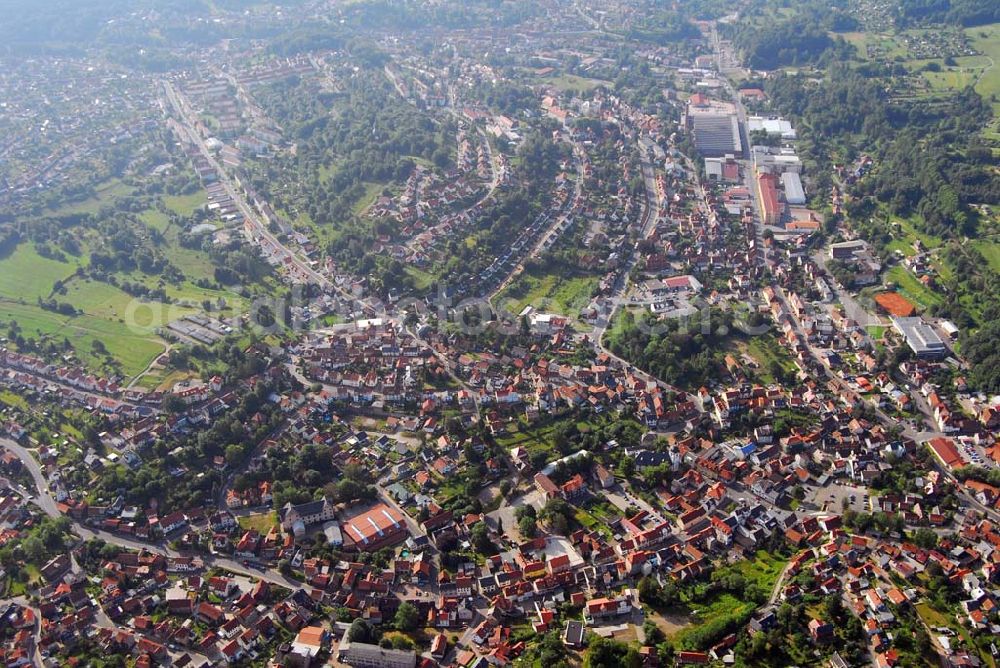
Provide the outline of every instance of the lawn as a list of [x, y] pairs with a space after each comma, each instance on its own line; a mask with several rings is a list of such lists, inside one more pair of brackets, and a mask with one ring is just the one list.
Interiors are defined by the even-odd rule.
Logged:
[[609, 538], [611, 537], [612, 533], [610, 529], [604, 521], [598, 518], [586, 510], [578, 506], [574, 506], [574, 517], [577, 523], [586, 530], [593, 530]]
[[550, 460], [555, 459], [558, 455], [552, 436], [556, 425], [559, 421], [553, 421], [545, 424], [529, 427], [525, 427], [522, 423], [518, 426], [512, 425], [508, 428], [508, 433], [498, 438], [498, 443], [507, 450], [517, 447], [524, 447], [528, 452], [530, 456], [543, 450], [548, 455]]
[[517, 314], [529, 305], [542, 312], [552, 311], [567, 316], [574, 316], [590, 302], [592, 291], [599, 281], [596, 276], [567, 273], [566, 277], [556, 273], [544, 273], [534, 270], [521, 273], [500, 295], [498, 303], [507, 309], [510, 313]]
[[586, 92], [603, 85], [608, 85], [608, 82], [602, 80], [589, 78], [580, 77], [572, 74], [564, 74], [556, 76], [549, 76], [542, 80], [563, 92], [569, 91]]
[[[688, 600], [681, 607], [685, 609], [688, 623], [682, 626], [671, 638], [677, 647], [695, 649], [710, 636], [717, 632], [722, 633], [725, 629], [745, 620], [756, 607], [755, 603], [728, 592], [714, 594], [703, 600]], [[760, 549], [751, 559], [742, 560], [729, 567], [736, 570], [745, 578], [747, 585], [756, 585], [762, 591], [769, 595], [778, 579], [785, 563], [783, 559]]]
[[904, 266], [898, 265], [886, 272], [886, 281], [894, 283], [902, 294], [924, 308], [941, 303], [942, 296], [924, 285], [910, 272]]
[[243, 530], [254, 530], [262, 535], [266, 535], [271, 528], [278, 525], [277, 513], [273, 511], [270, 512], [237, 517], [239, 525]]
[[876, 325], [871, 325], [865, 327], [865, 328], [869, 335], [875, 340], [880, 340], [884, 335], [887, 328], [886, 326]]
[[755, 371], [757, 375], [771, 383], [775, 380], [769, 370], [772, 363], [777, 363], [786, 373], [793, 374], [797, 373], [797, 367], [787, 348], [783, 347], [771, 333], [763, 336], [752, 336], [745, 344], [741, 343], [736, 344], [739, 352], [745, 352], [757, 362], [760, 368]]
[[[952, 615], [945, 614], [936, 608], [928, 601], [924, 601], [915, 605], [915, 609], [918, 615], [928, 627], [947, 627], [956, 632], [966, 646], [971, 649], [976, 647], [964, 626], [958, 624]], [[996, 666], [995, 662], [988, 652], [979, 651], [980, 657], [986, 660], [986, 665]], [[935, 632], [931, 631], [932, 637]]]

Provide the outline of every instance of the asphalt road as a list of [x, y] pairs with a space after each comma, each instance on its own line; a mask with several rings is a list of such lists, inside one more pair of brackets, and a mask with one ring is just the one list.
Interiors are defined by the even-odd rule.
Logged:
[[[287, 578], [275, 569], [259, 570], [248, 568], [234, 560], [214, 555], [205, 555], [201, 554], [185, 555], [162, 544], [136, 540], [100, 530], [94, 530], [71, 519], [73, 533], [85, 540], [98, 539], [128, 550], [139, 551], [144, 550], [168, 557], [195, 556], [201, 558], [206, 567], [218, 567], [246, 576], [260, 579], [275, 585], [295, 590], [301, 587], [303, 583]], [[33, 478], [37, 493], [30, 499], [47, 515], [54, 518], [62, 516], [57, 507], [56, 502], [49, 492], [48, 482], [39, 464], [29, 450], [8, 439], [0, 438], [0, 446], [7, 448], [17, 456]]]

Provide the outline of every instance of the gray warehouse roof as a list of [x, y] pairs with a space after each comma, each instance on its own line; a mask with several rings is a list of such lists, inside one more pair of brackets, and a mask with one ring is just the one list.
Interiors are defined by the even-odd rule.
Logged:
[[805, 204], [806, 200], [804, 190], [798, 173], [791, 171], [782, 172], [781, 178], [784, 189], [786, 202], [792, 205], [796, 205]]
[[905, 339], [907, 343], [914, 353], [921, 357], [943, 357], [947, 351], [945, 344], [929, 324], [920, 317], [892, 318], [894, 327]]

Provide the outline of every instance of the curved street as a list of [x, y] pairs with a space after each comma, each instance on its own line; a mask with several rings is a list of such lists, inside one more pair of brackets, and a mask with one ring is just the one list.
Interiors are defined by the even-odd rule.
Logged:
[[[163, 544], [146, 542], [91, 528], [69, 518], [72, 524], [73, 533], [85, 540], [99, 539], [127, 550], [152, 552], [168, 557], [192, 556], [200, 558], [207, 567], [217, 567], [242, 575], [263, 580], [271, 584], [295, 590], [302, 586], [300, 582], [287, 577], [274, 569], [258, 570], [246, 567], [234, 560], [209, 554], [182, 553], [172, 549]], [[33, 478], [36, 490], [35, 495], [30, 498], [46, 515], [54, 518], [63, 516], [58, 510], [56, 500], [50, 495], [48, 482], [39, 464], [31, 452], [22, 446], [6, 438], [0, 438], [0, 446], [7, 448], [17, 456]]]

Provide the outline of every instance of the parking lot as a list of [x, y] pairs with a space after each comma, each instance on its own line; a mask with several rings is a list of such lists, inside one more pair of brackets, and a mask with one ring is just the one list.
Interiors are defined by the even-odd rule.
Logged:
[[805, 500], [811, 508], [808, 509], [820, 512], [839, 513], [845, 509], [844, 503], [846, 498], [847, 507], [858, 512], [869, 512], [868, 503], [868, 490], [862, 487], [832, 483], [825, 486], [815, 488], [811, 493], [807, 493]]
[[964, 459], [969, 463], [975, 466], [986, 467], [991, 467], [996, 466], [994, 462], [986, 453], [984, 447], [968, 442], [964, 442], [959, 441], [955, 444]]

